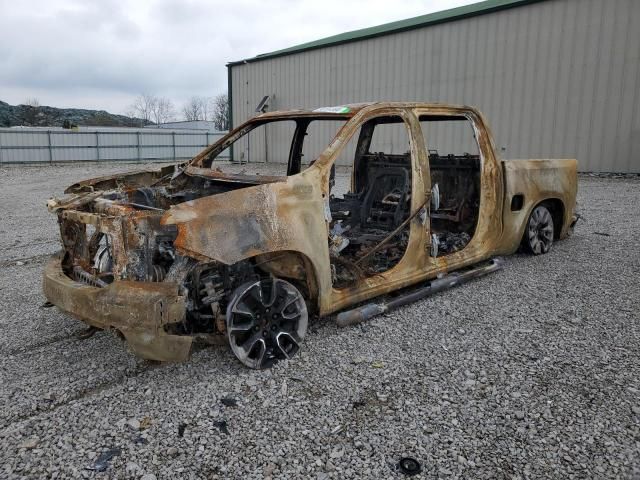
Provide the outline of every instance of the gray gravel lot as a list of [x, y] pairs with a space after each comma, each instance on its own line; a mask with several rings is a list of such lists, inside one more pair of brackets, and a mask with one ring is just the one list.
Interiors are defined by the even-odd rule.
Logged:
[[[224, 346], [197, 350], [189, 363], [160, 365], [132, 357], [118, 338], [103, 331], [84, 341], [76, 337], [84, 325], [51, 308], [42, 308], [41, 273], [48, 254], [58, 251], [57, 224], [44, 208], [47, 198], [80, 179], [127, 168], [123, 165], [0, 167], [0, 269], [0, 478], [282, 478], [404, 478], [394, 467], [401, 455], [417, 458], [424, 470], [417, 478], [640, 478], [640, 180], [580, 177], [579, 202], [585, 218], [571, 238], [555, 245], [549, 254], [538, 258], [519, 254], [508, 258], [503, 271], [411, 305], [359, 327], [338, 330], [329, 318], [312, 323], [301, 354], [269, 371], [249, 371]], [[105, 450], [120, 449], [102, 473], [87, 470]]]

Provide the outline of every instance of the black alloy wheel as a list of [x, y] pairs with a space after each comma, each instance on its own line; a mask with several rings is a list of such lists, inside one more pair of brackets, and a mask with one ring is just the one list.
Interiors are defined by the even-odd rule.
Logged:
[[235, 290], [228, 305], [226, 317], [227, 336], [232, 350], [238, 359], [245, 365], [254, 369], [271, 368], [277, 361], [291, 358], [299, 349], [307, 330], [308, 314], [304, 298], [298, 289], [284, 280], [272, 278], [245, 283]]

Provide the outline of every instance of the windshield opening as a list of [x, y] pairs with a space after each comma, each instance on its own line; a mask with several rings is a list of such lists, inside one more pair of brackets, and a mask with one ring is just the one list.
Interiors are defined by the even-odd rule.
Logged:
[[326, 148], [348, 119], [342, 118], [302, 117], [251, 122], [206, 154], [196, 165], [226, 173], [253, 175], [288, 176], [297, 174], [309, 167]]

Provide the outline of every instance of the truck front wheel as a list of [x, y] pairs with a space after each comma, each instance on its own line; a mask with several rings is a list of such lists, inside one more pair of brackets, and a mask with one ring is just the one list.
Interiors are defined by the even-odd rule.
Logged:
[[235, 290], [228, 305], [226, 317], [226, 326], [228, 338], [232, 351], [241, 362], [250, 368], [259, 369], [269, 368], [279, 360], [288, 359], [297, 353], [307, 330], [308, 315], [304, 299], [299, 290], [286, 281], [275, 278], [267, 278], [246, 283]]
[[554, 224], [552, 215], [545, 205], [538, 205], [533, 210], [528, 220], [522, 242], [524, 249], [534, 255], [538, 255], [546, 253], [550, 250], [553, 243], [554, 235]]

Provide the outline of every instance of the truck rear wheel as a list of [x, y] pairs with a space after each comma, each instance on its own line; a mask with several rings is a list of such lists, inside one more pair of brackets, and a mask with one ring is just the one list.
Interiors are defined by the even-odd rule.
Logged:
[[307, 330], [308, 314], [304, 298], [298, 289], [286, 281], [274, 277], [245, 283], [235, 290], [228, 305], [226, 317], [226, 324], [228, 339], [232, 350], [238, 359], [247, 366], [254, 369], [269, 368], [279, 360], [291, 358], [298, 350]]
[[526, 251], [535, 255], [545, 254], [550, 250], [553, 243], [554, 235], [554, 224], [552, 215], [545, 205], [538, 205], [533, 210], [529, 218], [522, 242], [523, 246]]

